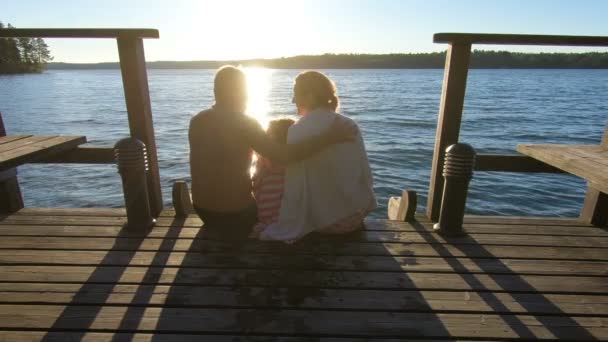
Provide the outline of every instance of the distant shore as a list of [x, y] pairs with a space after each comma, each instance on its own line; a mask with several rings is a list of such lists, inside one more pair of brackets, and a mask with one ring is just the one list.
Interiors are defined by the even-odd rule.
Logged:
[[[445, 61], [445, 53], [440, 51], [435, 53], [397, 54], [329, 54], [309, 56], [299, 56], [269, 59], [258, 59], [223, 61], [159, 61], [147, 62], [147, 68], [152, 69], [214, 69], [226, 64], [240, 65], [248, 67], [260, 67], [278, 69], [410, 69], [440, 69], [444, 67]], [[595, 52], [579, 53], [516, 53], [504, 51], [474, 51], [471, 55], [471, 68], [502, 69], [550, 68], [561, 69], [608, 69], [608, 53]], [[107, 62], [105, 63], [51, 63], [47, 64], [47, 69], [66, 69], [70, 70], [89, 69], [119, 69], [119, 62]]]

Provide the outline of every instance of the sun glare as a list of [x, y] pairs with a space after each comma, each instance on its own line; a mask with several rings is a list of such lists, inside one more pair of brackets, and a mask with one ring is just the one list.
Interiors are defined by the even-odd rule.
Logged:
[[269, 95], [271, 88], [271, 77], [273, 72], [271, 69], [259, 68], [245, 68], [244, 70], [247, 77], [248, 96], [249, 96], [247, 107], [247, 114], [255, 118], [265, 128], [267, 127], [269, 120], [268, 115], [270, 110], [269, 99]]

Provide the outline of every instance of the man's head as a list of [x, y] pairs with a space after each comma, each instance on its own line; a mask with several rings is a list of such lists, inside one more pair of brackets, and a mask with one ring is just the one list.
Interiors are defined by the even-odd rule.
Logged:
[[217, 106], [226, 110], [238, 112], [245, 112], [247, 101], [247, 86], [245, 73], [240, 69], [231, 65], [226, 65], [219, 68], [215, 75], [214, 88], [215, 102]]

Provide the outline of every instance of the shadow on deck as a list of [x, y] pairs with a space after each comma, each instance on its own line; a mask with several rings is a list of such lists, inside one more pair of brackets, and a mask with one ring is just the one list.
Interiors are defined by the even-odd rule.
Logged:
[[528, 338], [593, 340], [608, 338], [608, 250], [608, 232], [573, 220], [469, 217], [465, 221], [466, 237], [445, 239], [430, 232], [430, 223], [420, 216], [413, 224], [369, 219], [365, 231], [341, 237], [312, 236], [292, 246], [277, 243], [250, 241], [231, 241], [204, 236], [198, 218], [176, 219], [167, 211], [149, 233], [125, 232], [120, 226], [125, 220], [121, 210], [25, 209], [0, 221], [0, 336], [7, 340], [156, 340], [246, 340], [405, 339], [495, 339]]

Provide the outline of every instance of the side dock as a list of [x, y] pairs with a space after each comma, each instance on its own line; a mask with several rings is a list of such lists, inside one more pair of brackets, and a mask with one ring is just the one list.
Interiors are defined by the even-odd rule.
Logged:
[[[0, 37], [101, 38], [117, 39], [131, 136], [144, 146], [137, 153], [123, 149], [122, 161], [140, 161], [137, 171], [145, 176], [129, 178], [147, 188], [143, 203], [150, 220], [156, 219], [152, 228], [134, 224], [133, 202], [124, 209], [23, 208], [16, 167], [25, 163], [115, 163], [113, 148], [81, 146], [87, 137], [8, 135], [0, 121], [0, 340], [5, 341], [124, 341], [245, 341], [492, 340], [525, 339], [570, 340], [608, 340], [608, 179], [605, 172], [608, 162], [608, 128], [598, 145], [520, 145], [516, 149], [523, 154], [497, 155], [471, 152], [468, 159], [456, 154], [445, 156], [446, 147], [459, 143], [460, 126], [472, 44], [514, 44], [608, 46], [608, 37], [471, 34], [436, 34], [435, 42], [449, 43], [426, 213], [416, 212], [416, 194], [408, 191], [393, 203], [389, 220], [367, 219], [364, 230], [343, 236], [311, 235], [293, 245], [211, 235], [197, 216], [189, 215], [189, 198], [185, 182], [175, 182], [174, 209], [163, 209], [142, 39], [158, 37], [158, 31], [147, 29], [2, 29]], [[474, 172], [567, 172], [588, 180], [588, 190], [581, 214], [576, 218], [501, 217], [464, 215], [468, 180], [446, 193], [447, 176], [470, 176]], [[439, 233], [432, 226], [440, 221], [456, 234]], [[130, 187], [124, 186], [126, 200]], [[130, 169], [125, 162], [122, 172]]]

